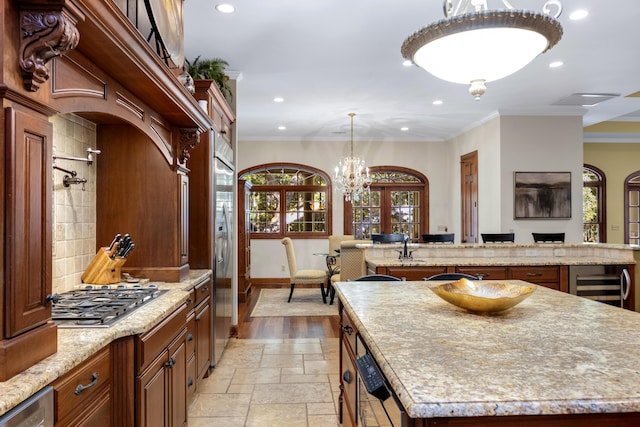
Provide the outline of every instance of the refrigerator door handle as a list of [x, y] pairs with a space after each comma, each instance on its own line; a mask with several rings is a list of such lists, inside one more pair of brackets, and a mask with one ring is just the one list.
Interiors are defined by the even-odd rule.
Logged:
[[621, 288], [622, 292], [622, 299], [623, 301], [627, 299], [628, 298], [631, 286], [631, 279], [628, 270], [624, 268], [621, 275], [622, 277], [622, 284]]

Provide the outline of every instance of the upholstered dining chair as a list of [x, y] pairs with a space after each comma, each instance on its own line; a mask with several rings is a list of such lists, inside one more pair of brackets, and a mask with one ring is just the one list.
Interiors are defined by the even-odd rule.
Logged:
[[291, 301], [294, 290], [296, 284], [320, 284], [321, 291], [323, 302], [326, 303], [326, 296], [324, 286], [327, 279], [327, 273], [325, 270], [315, 269], [298, 269], [292, 240], [288, 237], [284, 237], [281, 242], [285, 247], [290, 277], [290, 291], [288, 299], [288, 303]]

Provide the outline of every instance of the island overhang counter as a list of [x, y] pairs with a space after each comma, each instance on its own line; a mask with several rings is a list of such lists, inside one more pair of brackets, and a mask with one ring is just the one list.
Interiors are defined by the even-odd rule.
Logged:
[[[531, 296], [510, 310], [492, 315], [473, 314], [445, 302], [428, 289], [442, 282], [339, 282], [336, 286], [343, 326], [349, 322], [364, 342], [414, 425], [576, 425], [640, 425], [640, 314], [538, 286]], [[508, 283], [529, 284], [513, 280]], [[349, 408], [352, 414], [357, 413], [355, 408]], [[341, 366], [341, 376], [346, 367]]]

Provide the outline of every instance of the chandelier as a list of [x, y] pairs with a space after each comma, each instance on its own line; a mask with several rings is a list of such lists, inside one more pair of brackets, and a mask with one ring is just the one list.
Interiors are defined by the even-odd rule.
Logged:
[[371, 183], [371, 179], [369, 175], [369, 170], [365, 165], [365, 161], [353, 155], [353, 118], [356, 113], [349, 113], [348, 115], [351, 119], [350, 156], [343, 158], [335, 168], [335, 185], [337, 190], [342, 192], [346, 201], [358, 201], [363, 194], [369, 191], [369, 186]]
[[[444, 19], [419, 30], [405, 40], [400, 50], [404, 57], [433, 75], [443, 80], [463, 84], [469, 84], [469, 91], [478, 101], [486, 90], [486, 83], [503, 78], [520, 70], [540, 54], [552, 48], [562, 37], [563, 30], [557, 19], [563, 10], [559, 0], [551, 0], [544, 3], [542, 13], [526, 10], [515, 10], [507, 0], [502, 0], [506, 10], [487, 10], [487, 0], [444, 0]], [[468, 12], [471, 5], [475, 11]]]

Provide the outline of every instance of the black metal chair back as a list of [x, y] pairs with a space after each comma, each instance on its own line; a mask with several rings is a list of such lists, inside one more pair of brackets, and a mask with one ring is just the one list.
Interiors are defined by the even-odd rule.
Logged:
[[552, 243], [564, 243], [565, 239], [565, 233], [564, 232], [560, 233], [532, 233], [533, 238], [535, 243], [545, 243], [543, 242]]
[[354, 281], [402, 281], [401, 279], [396, 277], [387, 275], [379, 274], [371, 274], [373, 275], [368, 275], [362, 276], [353, 280]]
[[442, 273], [438, 274], [422, 279], [426, 281], [439, 280], [459, 280], [463, 278], [470, 280], [482, 280], [481, 278], [472, 275], [460, 273]]
[[372, 239], [373, 243], [385, 243], [402, 242], [404, 241], [405, 235], [401, 233], [387, 234], [382, 233], [378, 234], [372, 234]]
[[489, 243], [510, 242], [514, 242], [514, 237], [515, 239], [514, 233], [480, 233], [484, 243]]
[[454, 243], [455, 233], [448, 233], [444, 234], [423, 234], [422, 237], [424, 243]]

